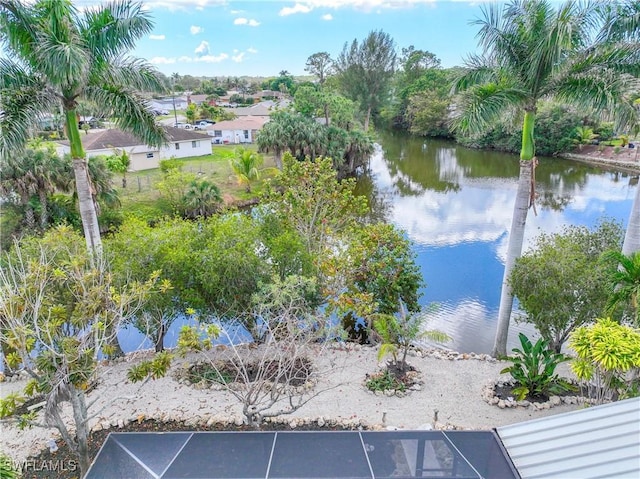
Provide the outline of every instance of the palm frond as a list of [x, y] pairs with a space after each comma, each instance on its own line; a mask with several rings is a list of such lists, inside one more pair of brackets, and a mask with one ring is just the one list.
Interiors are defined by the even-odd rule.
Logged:
[[31, 49], [35, 43], [37, 19], [34, 16], [32, 10], [26, 7], [19, 0], [0, 0], [0, 42], [4, 44], [19, 57], [24, 58], [30, 57]]
[[133, 2], [124, 0], [111, 2], [98, 7], [86, 10], [80, 25], [81, 34], [89, 49], [95, 57], [109, 61], [134, 48], [136, 41], [153, 30], [153, 22], [141, 2]]
[[465, 60], [465, 68], [461, 69], [457, 76], [454, 79], [452, 83], [452, 93], [457, 93], [467, 89], [474, 85], [486, 83], [497, 82], [497, 66], [489, 58], [476, 55], [470, 55]]
[[505, 112], [519, 105], [523, 106], [528, 100], [527, 92], [513, 87], [506, 87], [493, 83], [489, 83], [481, 85], [477, 85], [467, 90], [460, 95], [456, 107], [456, 112], [452, 121], [453, 129], [461, 132], [475, 134], [485, 131], [499, 120]]
[[[1, 82], [7, 85], [7, 91], [11, 94], [0, 94], [0, 157], [4, 157], [24, 148], [28, 139], [35, 119], [59, 104], [59, 99], [36, 77], [23, 76], [19, 70], [4, 69], [8, 62], [3, 62], [0, 66], [0, 72]], [[10, 73], [6, 77], [2, 75], [5, 71]]]
[[75, 90], [77, 85], [83, 83], [89, 72], [91, 59], [89, 53], [78, 40], [77, 33], [70, 29], [63, 39], [57, 37], [54, 31], [44, 31], [38, 32], [37, 43], [34, 47], [34, 57], [38, 63], [37, 70], [48, 78], [51, 84], [58, 85], [64, 90]]
[[606, 43], [640, 39], [640, 1], [636, 0], [630, 0], [625, 2], [603, 2], [598, 5], [597, 12], [600, 16], [602, 20], [602, 26], [596, 38], [597, 42]]
[[107, 63], [95, 69], [90, 82], [97, 85], [104, 83], [119, 85], [126, 85], [131, 88], [139, 91], [163, 93], [168, 89], [163, 75], [149, 63], [142, 59], [127, 57], [118, 57]]
[[104, 85], [102, 86], [89, 86], [83, 92], [84, 97], [106, 108], [112, 109], [116, 116], [116, 123], [119, 128], [132, 134], [150, 146], [160, 146], [167, 143], [167, 132], [155, 122], [155, 118], [148, 107], [147, 101], [139, 94], [124, 87], [116, 85]]

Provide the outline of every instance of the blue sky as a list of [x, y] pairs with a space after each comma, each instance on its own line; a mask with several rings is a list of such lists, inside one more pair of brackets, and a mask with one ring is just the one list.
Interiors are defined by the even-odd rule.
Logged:
[[[445, 67], [462, 64], [464, 56], [475, 51], [477, 27], [468, 23], [481, 15], [480, 6], [488, 2], [480, 0], [304, 0], [297, 1], [265, 0], [241, 1], [229, 0], [151, 0], [144, 2], [155, 22], [155, 28], [151, 35], [139, 41], [133, 54], [148, 60], [165, 74], [173, 73], [209, 76], [274, 76], [284, 69], [295, 75], [304, 74], [305, 60], [314, 53], [325, 51], [335, 58], [345, 43], [355, 39], [362, 40], [372, 30], [382, 30], [391, 35], [399, 50], [410, 45], [435, 53]], [[98, 3], [94, 0], [76, 0], [79, 6]]]

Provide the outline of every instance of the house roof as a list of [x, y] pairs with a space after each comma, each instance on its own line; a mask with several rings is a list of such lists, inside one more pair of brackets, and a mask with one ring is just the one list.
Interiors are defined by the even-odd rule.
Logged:
[[[84, 149], [89, 151], [128, 147], [141, 145], [145, 143], [133, 135], [118, 129], [111, 129], [87, 135], [81, 135], [81, 139]], [[204, 134], [189, 130], [165, 126], [164, 129], [166, 130], [169, 142], [176, 142], [208, 139]], [[69, 142], [67, 139], [59, 142], [68, 146]]]
[[260, 129], [269, 121], [269, 117], [251, 116], [247, 116], [232, 120], [222, 121], [215, 124], [207, 126], [205, 130], [256, 130]]
[[640, 477], [640, 397], [620, 401], [497, 428], [498, 435], [522, 478], [578, 478], [582, 479], [610, 477], [615, 478]]

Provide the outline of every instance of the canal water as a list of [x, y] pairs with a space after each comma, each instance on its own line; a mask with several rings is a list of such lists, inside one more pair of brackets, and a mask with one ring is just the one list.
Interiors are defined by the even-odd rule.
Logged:
[[[369, 195], [375, 216], [396, 225], [404, 230], [411, 241], [426, 284], [420, 302], [429, 313], [426, 328], [444, 331], [453, 339], [444, 346], [462, 352], [490, 353], [493, 345], [506, 252], [519, 171], [518, 156], [498, 152], [467, 149], [448, 141], [419, 139], [402, 135], [382, 134], [379, 141], [381, 146], [371, 158], [370, 171], [360, 180], [359, 190]], [[527, 222], [523, 251], [527, 250], [538, 233], [558, 233], [564, 225], [583, 225], [591, 227], [604, 217], [618, 220], [626, 227], [637, 185], [638, 176], [589, 166], [578, 162], [557, 158], [541, 158], [536, 170], [537, 214], [530, 210]], [[511, 322], [508, 350], [517, 345], [517, 334], [521, 331], [532, 337], [536, 334], [531, 325]]]
[[[380, 135], [378, 147], [370, 162], [370, 169], [359, 179], [358, 192], [369, 196], [373, 217], [392, 223], [403, 229], [412, 243], [426, 286], [422, 291], [421, 303], [427, 315], [426, 328], [446, 332], [452, 339], [445, 347], [462, 352], [490, 353], [493, 345], [508, 237], [519, 171], [518, 156], [496, 152], [467, 149], [448, 141], [423, 139], [386, 133]], [[524, 251], [540, 232], [552, 233], [560, 231], [563, 225], [593, 225], [604, 217], [615, 219], [626, 225], [631, 208], [638, 176], [605, 170], [569, 160], [554, 158], [541, 158], [536, 170], [537, 214], [530, 210], [527, 222]], [[124, 351], [153, 347], [151, 343], [131, 326], [118, 333]], [[509, 335], [508, 351], [517, 345], [517, 334], [521, 331], [533, 338], [537, 335], [530, 325], [515, 322], [516, 309]], [[164, 339], [167, 347], [175, 346], [180, 327], [190, 322], [185, 318], [176, 318]]]

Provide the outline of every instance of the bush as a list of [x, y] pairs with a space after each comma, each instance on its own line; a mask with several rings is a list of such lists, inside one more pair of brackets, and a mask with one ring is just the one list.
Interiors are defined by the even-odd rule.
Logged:
[[511, 350], [516, 354], [508, 359], [513, 364], [500, 372], [501, 374], [509, 373], [517, 386], [512, 390], [517, 400], [542, 398], [572, 390], [571, 385], [554, 374], [557, 365], [568, 360], [563, 354], [557, 353], [548, 348], [546, 341], [540, 337], [534, 346], [525, 334], [520, 333], [519, 338], [522, 349], [515, 348]]
[[172, 170], [176, 170], [181, 171], [184, 165], [184, 161], [171, 157], [170, 159], [160, 160], [159, 167], [162, 173], [167, 173]]
[[370, 376], [365, 383], [366, 387], [371, 391], [387, 391], [385, 390], [405, 391], [406, 387], [404, 383], [393, 374], [389, 369], [385, 369], [385, 370]]
[[588, 396], [601, 403], [608, 399], [621, 399], [640, 395], [638, 375], [636, 373], [634, 381], [627, 381], [626, 374], [633, 369], [637, 372], [640, 368], [640, 333], [628, 326], [619, 324], [609, 318], [597, 320], [595, 324], [579, 328], [571, 335], [570, 346], [577, 352], [577, 357], [570, 366], [578, 378], [582, 381]]

